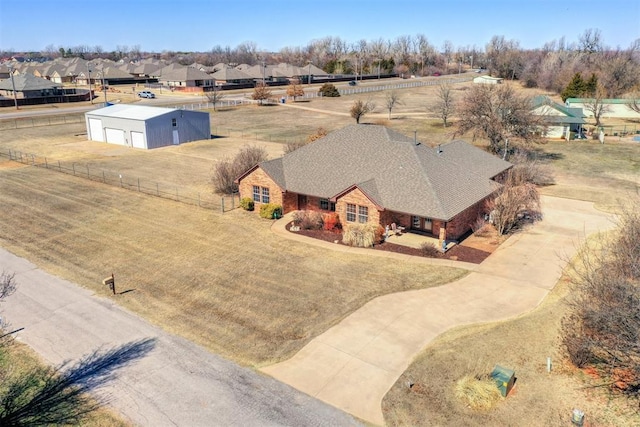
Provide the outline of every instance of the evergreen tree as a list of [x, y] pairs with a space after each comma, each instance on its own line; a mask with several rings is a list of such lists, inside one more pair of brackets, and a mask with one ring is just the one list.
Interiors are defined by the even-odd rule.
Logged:
[[587, 85], [582, 77], [581, 73], [577, 72], [574, 76], [569, 84], [565, 88], [561, 93], [561, 96], [564, 102], [569, 98], [578, 98], [582, 96], [586, 93], [587, 89]]
[[585, 94], [590, 97], [594, 96], [598, 87], [598, 77], [597, 77], [594, 72], [589, 79], [585, 84]]

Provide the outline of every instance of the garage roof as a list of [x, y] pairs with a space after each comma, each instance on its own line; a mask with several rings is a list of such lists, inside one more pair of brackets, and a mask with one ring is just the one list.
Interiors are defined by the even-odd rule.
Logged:
[[140, 120], [145, 120], [166, 114], [177, 110], [173, 108], [169, 108], [133, 105], [127, 104], [117, 104], [94, 110], [86, 113], [92, 115], [97, 115], [105, 117], [110, 117]]

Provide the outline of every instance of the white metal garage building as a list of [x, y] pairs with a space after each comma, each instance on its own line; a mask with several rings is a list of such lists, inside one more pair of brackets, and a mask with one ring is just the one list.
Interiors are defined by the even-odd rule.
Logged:
[[177, 145], [181, 143], [211, 138], [209, 113], [168, 108], [122, 104], [116, 104], [85, 113], [86, 126], [89, 140], [104, 142], [137, 148], [148, 149], [171, 145]]

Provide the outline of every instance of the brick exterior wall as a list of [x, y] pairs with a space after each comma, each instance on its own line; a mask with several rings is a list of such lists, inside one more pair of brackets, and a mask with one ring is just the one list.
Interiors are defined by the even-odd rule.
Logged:
[[[240, 180], [239, 186], [240, 198], [247, 197], [253, 199], [253, 185], [269, 188], [270, 198], [271, 203], [282, 205], [284, 214], [297, 210], [308, 210], [326, 212], [330, 211], [320, 209], [320, 197], [306, 196], [306, 204], [298, 206], [299, 199], [296, 193], [282, 192], [279, 187], [261, 168], [258, 168]], [[375, 204], [371, 202], [363, 192], [356, 188], [342, 196], [336, 201], [336, 212], [339, 216], [340, 222], [344, 225], [348, 224], [346, 220], [346, 210], [347, 204], [353, 204], [359, 206], [366, 206], [368, 210], [368, 221], [385, 226], [394, 223], [409, 230], [411, 225], [411, 215], [399, 213], [387, 210], [379, 211]], [[459, 214], [446, 224], [446, 240], [457, 240], [471, 229], [478, 217], [485, 214], [485, 199], [477, 203]], [[432, 219], [432, 228], [431, 233], [436, 237], [442, 237], [440, 231], [444, 224], [443, 221]], [[259, 212], [258, 202], [256, 202], [256, 212]]]
[[[343, 225], [349, 224], [346, 220], [346, 212], [347, 204], [352, 204], [360, 206], [366, 206], [368, 209], [368, 222], [372, 222], [380, 225], [380, 213], [375, 204], [373, 204], [363, 192], [356, 188], [340, 197], [336, 202], [336, 211], [339, 215], [340, 221]], [[356, 215], [357, 217], [357, 210]]]
[[282, 206], [284, 215], [285, 214], [294, 211], [298, 209], [298, 203], [297, 194], [295, 193], [290, 193], [286, 192], [282, 194], [283, 200]]
[[[239, 181], [239, 188], [240, 198], [247, 197], [253, 199], [253, 185], [269, 188], [270, 202], [271, 203], [282, 205], [284, 210], [285, 205], [283, 202], [283, 194], [278, 185], [259, 167]], [[259, 213], [259, 205], [262, 203], [255, 202], [256, 207], [255, 211]]]
[[476, 221], [479, 216], [485, 214], [485, 199], [484, 199], [459, 214], [446, 224], [446, 240], [456, 240], [458, 239], [471, 229], [472, 226]]

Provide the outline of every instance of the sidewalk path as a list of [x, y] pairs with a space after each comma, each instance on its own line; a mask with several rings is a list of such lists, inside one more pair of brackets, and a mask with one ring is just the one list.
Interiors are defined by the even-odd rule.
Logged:
[[0, 271], [15, 272], [19, 289], [0, 306], [1, 314], [16, 328], [25, 327], [16, 337], [31, 347], [48, 363], [57, 365], [66, 360], [75, 360], [100, 348], [108, 349], [145, 338], [156, 338], [155, 348], [142, 359], [116, 371], [116, 377], [101, 393], [108, 393], [111, 405], [133, 424], [144, 426], [279, 426], [360, 425], [353, 418], [341, 411], [317, 400], [273, 379], [219, 357], [188, 341], [165, 332], [117, 305], [117, 296], [111, 299], [97, 297], [84, 288], [44, 272], [28, 261], [0, 248]]
[[511, 237], [476, 269], [453, 261], [452, 265], [475, 270], [460, 280], [438, 287], [392, 294], [376, 298], [323, 334], [315, 338], [292, 358], [284, 362], [263, 368], [264, 372], [317, 398], [377, 425], [385, 424], [380, 404], [383, 397], [412, 361], [435, 337], [453, 327], [466, 324], [502, 320], [522, 314], [536, 307], [553, 287], [561, 275], [564, 257], [573, 255], [585, 236], [597, 231], [612, 228], [610, 216], [595, 210], [592, 203], [543, 196], [544, 220], [525, 232]]

